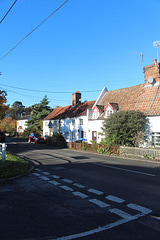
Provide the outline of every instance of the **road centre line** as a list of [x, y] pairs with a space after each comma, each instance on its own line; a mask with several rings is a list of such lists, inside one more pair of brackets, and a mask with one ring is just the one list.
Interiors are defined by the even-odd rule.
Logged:
[[92, 164], [105, 167], [108, 168], [119, 170], [123, 171], [130, 172], [134, 173], [148, 176], [153, 177], [157, 176], [156, 175], [143, 172], [131, 170], [123, 168], [115, 167], [102, 164], [96, 163], [92, 163]]

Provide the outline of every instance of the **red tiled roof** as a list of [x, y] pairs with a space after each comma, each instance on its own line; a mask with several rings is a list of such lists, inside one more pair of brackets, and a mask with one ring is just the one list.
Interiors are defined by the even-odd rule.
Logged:
[[46, 120], [61, 119], [77, 117], [86, 115], [87, 113], [87, 109], [91, 109], [93, 106], [95, 102], [96, 101], [91, 101], [89, 102], [84, 102], [79, 104], [75, 106], [71, 105], [63, 107], [59, 107], [53, 110], [44, 120]]
[[142, 112], [146, 115], [160, 115], [160, 86], [150, 86], [145, 87], [145, 84], [135, 86], [106, 92], [100, 104], [105, 106], [109, 103], [107, 102], [114, 103], [118, 103], [118, 106], [120, 111], [127, 110], [138, 110]]

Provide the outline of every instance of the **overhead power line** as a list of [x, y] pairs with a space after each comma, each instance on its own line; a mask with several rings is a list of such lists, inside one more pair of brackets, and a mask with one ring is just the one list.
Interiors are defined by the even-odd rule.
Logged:
[[[69, 94], [74, 92], [70, 92], [60, 91], [62, 92], [58, 91], [53, 91], [39, 90], [31, 89], [23, 88], [12, 86], [7, 85], [3, 84], [0, 84], [0, 86], [3, 86], [12, 88], [22, 90], [36, 92], [51, 93], [58, 94], [62, 94], [66, 93]], [[87, 92], [98, 92], [102, 90], [97, 90], [83, 91], [84, 90], [81, 91], [82, 93]]]
[[7, 12], [1, 20], [0, 23], [2, 23], [2, 22], [6, 17], [14, 5], [17, 1], [17, 0], [14, 1], [14, 2]]
[[28, 37], [38, 28], [45, 22], [53, 15], [61, 8], [70, 0], [67, 0], [62, 4], [53, 12], [44, 20], [36, 27], [29, 33], [20, 41], [9, 51], [2, 57], [1, 56], [0, 61], [13, 51], [17, 46], [21, 43]]

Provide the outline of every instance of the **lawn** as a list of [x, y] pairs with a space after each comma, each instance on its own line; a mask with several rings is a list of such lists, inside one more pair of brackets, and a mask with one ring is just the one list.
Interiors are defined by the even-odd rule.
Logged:
[[0, 179], [6, 179], [20, 175], [28, 172], [31, 168], [31, 164], [28, 162], [22, 159], [21, 158], [11, 154], [7, 152], [7, 156], [5, 162], [2, 162], [0, 158]]

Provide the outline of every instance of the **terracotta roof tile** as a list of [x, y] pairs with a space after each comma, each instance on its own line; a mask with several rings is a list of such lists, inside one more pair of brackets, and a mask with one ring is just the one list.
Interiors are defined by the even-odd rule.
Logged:
[[142, 85], [139, 85], [127, 88], [120, 89], [112, 91], [107, 91], [104, 96], [100, 104], [106, 106], [109, 102], [118, 103], [119, 110], [123, 111], [124, 110], [138, 110], [142, 112], [146, 115], [160, 115], [160, 86], [153, 86], [145, 87], [145, 84], [140, 84]]
[[87, 109], [91, 109], [93, 106], [95, 102], [96, 101], [91, 101], [89, 102], [84, 102], [79, 104], [75, 106], [71, 105], [63, 107], [60, 107], [53, 110], [44, 120], [46, 120], [61, 119], [77, 117], [86, 115], [87, 113]]

